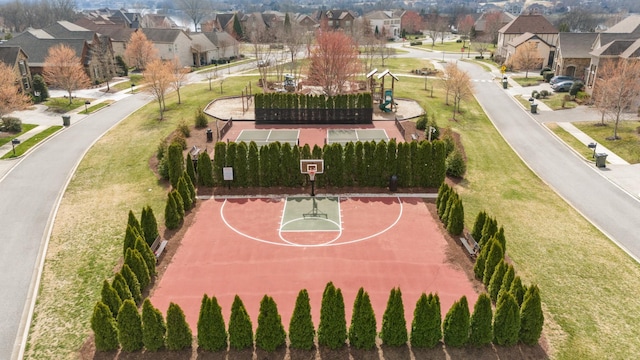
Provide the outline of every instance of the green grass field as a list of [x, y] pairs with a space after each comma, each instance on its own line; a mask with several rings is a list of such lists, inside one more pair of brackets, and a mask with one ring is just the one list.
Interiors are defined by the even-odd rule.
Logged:
[[[640, 266], [589, 223], [530, 171], [511, 150], [472, 98], [464, 101], [457, 121], [451, 121], [451, 107], [444, 104], [444, 95], [437, 81], [430, 82], [434, 87], [433, 98], [423, 87], [423, 79], [407, 78], [396, 84], [397, 96], [417, 99], [442, 127], [450, 127], [461, 135], [468, 161], [466, 177], [456, 187], [464, 202], [466, 227], [471, 228], [476, 214], [483, 209], [506, 229], [507, 255], [526, 284], [535, 283], [540, 286], [545, 313], [544, 344], [553, 359], [634, 359], [640, 350]], [[150, 103], [110, 131], [91, 148], [77, 170], [65, 194], [57, 215], [46, 259], [42, 282], [29, 338], [25, 359], [59, 359], [78, 358], [77, 351], [90, 334], [89, 320], [103, 280], [110, 277], [118, 266], [128, 211], [132, 210], [139, 216], [142, 206], [150, 205], [161, 225], [167, 190], [149, 168], [149, 160], [155, 152], [159, 142], [175, 129], [181, 119], [192, 119], [195, 109], [219, 95], [218, 91], [209, 91], [205, 83], [182, 88], [183, 105], [176, 105], [175, 94], [166, 99], [169, 110], [164, 121], [157, 122], [157, 104]], [[230, 77], [224, 82], [225, 94], [238, 94], [250, 79]]]
[[578, 122], [573, 124], [594, 139], [596, 142], [605, 146], [631, 164], [635, 164], [640, 163], [640, 121], [635, 120], [619, 121], [617, 133], [620, 139], [616, 140], [611, 140], [614, 133], [614, 123], [611, 121], [606, 121], [603, 127], [600, 122]]
[[30, 149], [46, 139], [61, 129], [62, 129], [62, 126], [51, 126], [43, 131], [31, 137], [15, 147], [15, 155], [13, 151], [12, 151], [2, 156], [2, 159], [6, 159], [11, 158], [18, 157], [24, 154]]
[[0, 137], [0, 146], [10, 142], [12, 139], [17, 137], [27, 132], [36, 127], [38, 126], [34, 124], [24, 124], [23, 122], [22, 127], [22, 131], [18, 133], [6, 133], [10, 135], [8, 136]]

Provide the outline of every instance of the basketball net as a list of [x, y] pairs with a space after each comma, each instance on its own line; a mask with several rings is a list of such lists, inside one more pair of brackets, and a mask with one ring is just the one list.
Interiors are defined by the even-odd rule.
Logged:
[[315, 179], [316, 171], [314, 170], [309, 170], [308, 173], [311, 182], [315, 181]]

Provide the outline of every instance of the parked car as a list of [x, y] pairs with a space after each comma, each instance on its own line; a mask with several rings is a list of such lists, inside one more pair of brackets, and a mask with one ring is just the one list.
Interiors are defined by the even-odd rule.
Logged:
[[269, 66], [269, 60], [259, 59], [257, 64], [259, 68], [260, 67], [264, 67]]
[[560, 76], [555, 76], [550, 79], [549, 84], [553, 85], [557, 83], [567, 81], [571, 81], [575, 80], [575, 78], [570, 76], [564, 76], [558, 75]]
[[564, 81], [558, 82], [552, 85], [551, 86], [554, 91], [559, 92], [565, 92], [569, 91], [574, 83], [574, 81], [572, 80], [568, 80]]

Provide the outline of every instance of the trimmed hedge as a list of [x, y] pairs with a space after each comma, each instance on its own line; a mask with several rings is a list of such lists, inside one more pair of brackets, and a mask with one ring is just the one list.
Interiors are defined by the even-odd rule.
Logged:
[[295, 307], [289, 325], [289, 333], [290, 347], [296, 349], [311, 350], [314, 346], [315, 330], [311, 315], [310, 299], [307, 290], [303, 289], [299, 293], [297, 297]]

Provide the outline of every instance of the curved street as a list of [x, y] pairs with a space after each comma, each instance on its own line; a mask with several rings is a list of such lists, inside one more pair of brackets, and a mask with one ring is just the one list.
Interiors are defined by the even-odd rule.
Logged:
[[[74, 171], [88, 149], [113, 126], [150, 100], [145, 94], [137, 94], [125, 98], [109, 106], [108, 111], [99, 111], [76, 122], [32, 151], [0, 179], [0, 226], [3, 236], [0, 245], [0, 287], [5, 289], [0, 296], [3, 320], [0, 326], [0, 359], [18, 358], [26, 326], [30, 317], [49, 235], [59, 202]], [[474, 82], [476, 97], [504, 138], [535, 173], [593, 223], [637, 260], [640, 259], [640, 244], [637, 240], [640, 233], [640, 223], [636, 220], [640, 212], [640, 202], [601, 175], [593, 165], [579, 158], [528, 113], [495, 81]], [[472, 79], [492, 80], [493, 75], [470, 63], [459, 62], [460, 67], [469, 72]], [[407, 56], [425, 58], [442, 59], [442, 54], [412, 50]], [[454, 61], [458, 56], [450, 53], [447, 57]]]

